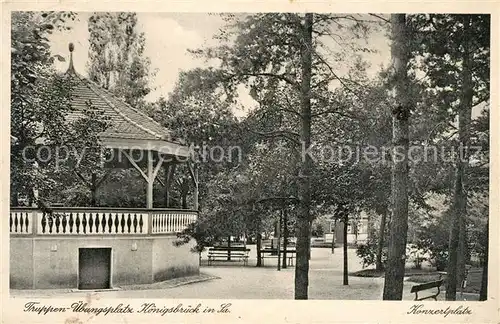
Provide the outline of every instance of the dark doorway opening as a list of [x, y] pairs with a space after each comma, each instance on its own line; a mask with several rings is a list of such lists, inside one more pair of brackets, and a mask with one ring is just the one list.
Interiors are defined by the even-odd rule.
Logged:
[[78, 289], [110, 289], [111, 267], [111, 248], [79, 248], [79, 276]]

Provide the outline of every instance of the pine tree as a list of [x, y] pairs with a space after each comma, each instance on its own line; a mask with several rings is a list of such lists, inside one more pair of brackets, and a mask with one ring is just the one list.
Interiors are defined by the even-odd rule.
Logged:
[[387, 265], [385, 275], [383, 300], [402, 300], [408, 224], [408, 164], [409, 130], [410, 100], [408, 91], [409, 87], [407, 69], [409, 57], [408, 52], [408, 37], [405, 14], [392, 14], [391, 18], [392, 32], [392, 43], [391, 52], [397, 105], [393, 110], [393, 147], [392, 156], [393, 160], [392, 173], [392, 193], [391, 197], [392, 207], [392, 212]]

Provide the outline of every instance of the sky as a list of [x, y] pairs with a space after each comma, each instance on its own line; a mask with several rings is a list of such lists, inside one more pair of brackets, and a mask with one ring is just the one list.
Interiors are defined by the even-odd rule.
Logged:
[[[203, 60], [194, 58], [186, 50], [200, 48], [206, 45], [217, 45], [212, 37], [223, 25], [222, 19], [216, 15], [204, 13], [138, 13], [138, 29], [145, 34], [146, 43], [145, 48], [145, 55], [151, 59], [151, 68], [157, 72], [151, 83], [154, 90], [145, 99], [152, 101], [161, 96], [167, 97], [174, 87], [180, 71], [206, 66]], [[72, 42], [75, 46], [73, 54], [74, 65], [77, 72], [86, 76], [86, 67], [89, 44], [88, 39], [87, 20], [91, 13], [81, 12], [76, 20], [70, 24], [71, 30], [54, 33], [50, 39], [52, 52], [69, 58], [68, 44]], [[377, 49], [379, 53], [371, 54], [368, 58], [372, 65], [371, 71], [375, 73], [379, 68], [381, 64], [388, 64], [390, 56], [389, 43], [384, 34], [380, 33], [370, 38], [370, 45]], [[242, 87], [239, 92], [242, 105], [246, 107], [244, 111], [234, 111], [238, 117], [244, 116], [255, 103]], [[69, 62], [56, 62], [56, 68], [61, 71], [66, 71]]]

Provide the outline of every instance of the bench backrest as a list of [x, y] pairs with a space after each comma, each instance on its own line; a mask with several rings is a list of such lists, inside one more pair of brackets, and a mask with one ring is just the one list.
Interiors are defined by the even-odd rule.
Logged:
[[438, 281], [434, 281], [421, 284], [413, 286], [411, 289], [411, 293], [419, 292], [420, 291], [438, 287], [442, 286], [443, 280], [436, 280]]
[[210, 251], [238, 251], [249, 252], [250, 250], [249, 248], [241, 247], [213, 247], [208, 250]]

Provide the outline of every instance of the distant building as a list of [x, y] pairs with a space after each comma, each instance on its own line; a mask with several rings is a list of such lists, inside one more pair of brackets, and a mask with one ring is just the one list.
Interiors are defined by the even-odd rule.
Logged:
[[[362, 211], [358, 217], [354, 219], [351, 218], [348, 226], [347, 239], [347, 243], [355, 245], [358, 244], [364, 244], [368, 241], [369, 218], [366, 212]], [[324, 231], [323, 237], [325, 243], [331, 243], [331, 240], [334, 239], [336, 244], [344, 244], [344, 238], [343, 236], [344, 232], [344, 224], [339, 221], [335, 221], [327, 218], [320, 220], [320, 221]]]

